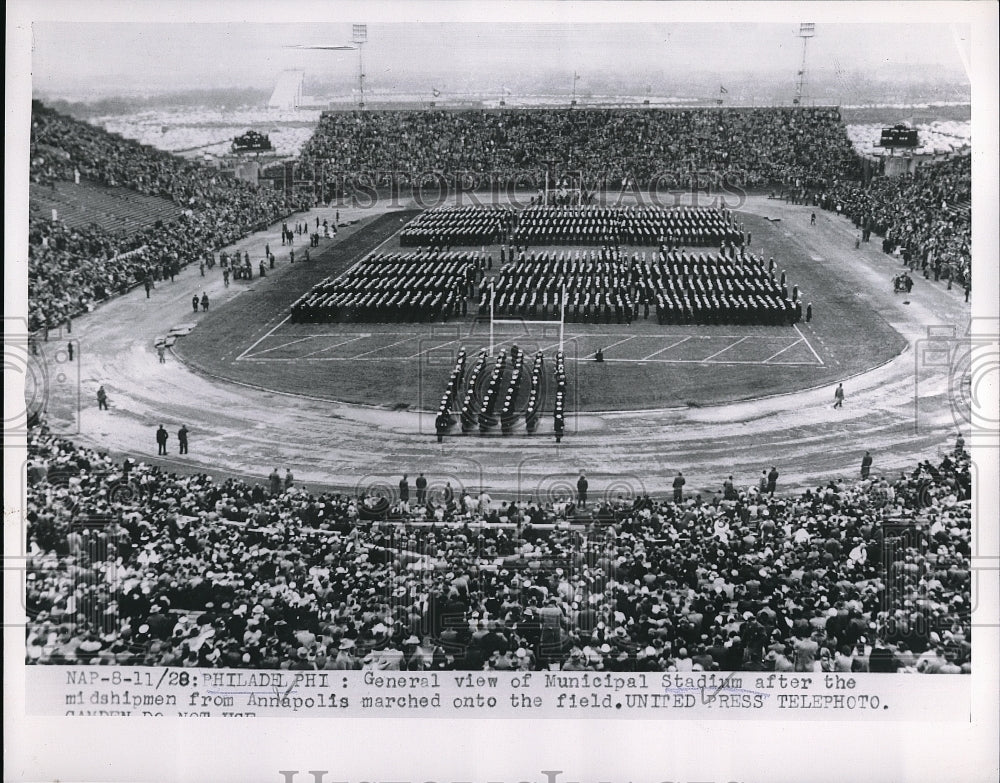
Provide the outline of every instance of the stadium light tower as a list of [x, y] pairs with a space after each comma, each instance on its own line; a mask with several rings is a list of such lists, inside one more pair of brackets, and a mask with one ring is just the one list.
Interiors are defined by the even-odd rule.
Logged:
[[806, 66], [807, 44], [809, 39], [815, 36], [815, 23], [800, 23], [800, 27], [797, 36], [801, 38], [803, 42], [803, 49], [801, 66], [798, 72], [798, 78], [796, 92], [796, 96], [793, 102], [796, 105], [801, 105], [803, 100], [803, 94], [806, 78]]
[[364, 108], [364, 74], [362, 54], [362, 45], [367, 42], [367, 24], [354, 24], [352, 28], [352, 39], [350, 44], [330, 45], [291, 45], [284, 48], [303, 50], [336, 51], [358, 51], [359, 97], [360, 108]]
[[352, 27], [352, 42], [357, 49], [358, 53], [359, 81], [359, 106], [362, 110], [365, 106], [364, 95], [364, 79], [365, 77], [363, 63], [362, 47], [367, 41], [367, 24], [354, 24]]

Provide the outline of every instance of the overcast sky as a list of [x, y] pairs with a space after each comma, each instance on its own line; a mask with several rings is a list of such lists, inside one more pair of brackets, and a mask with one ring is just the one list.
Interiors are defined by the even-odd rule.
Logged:
[[[394, 83], [422, 78], [438, 86], [458, 86], [491, 91], [501, 84], [523, 81], [533, 74], [579, 71], [581, 90], [589, 79], [621, 77], [631, 80], [645, 73], [708, 71], [721, 73], [796, 72], [801, 59], [802, 46], [796, 22], [759, 24], [650, 23], [642, 24], [369, 23], [364, 55], [369, 86], [391, 90]], [[286, 47], [298, 44], [342, 45], [351, 39], [351, 24], [169, 23], [35, 22], [32, 27], [34, 91], [70, 99], [144, 91], [154, 92], [202, 87], [255, 87], [269, 90], [281, 69], [299, 68], [324, 81], [356, 78], [357, 56], [354, 52], [300, 51]], [[931, 24], [855, 24], [817, 23], [815, 38], [809, 42], [809, 70], [899, 72], [899, 66], [932, 66], [943, 75], [962, 78], [970, 31], [967, 25]]]

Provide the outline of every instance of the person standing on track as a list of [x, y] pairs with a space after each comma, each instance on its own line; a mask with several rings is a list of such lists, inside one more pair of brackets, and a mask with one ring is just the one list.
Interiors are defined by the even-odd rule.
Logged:
[[156, 441], [158, 445], [158, 455], [167, 455], [167, 449], [166, 445], [169, 437], [168, 433], [161, 423], [156, 433]]
[[101, 385], [97, 392], [97, 399], [99, 407], [99, 410], [109, 410], [107, 399], [107, 394], [103, 385]]
[[577, 482], [578, 500], [578, 505], [582, 508], [587, 506], [587, 494], [589, 487], [589, 483], [584, 473], [581, 472], [580, 476]]
[[836, 389], [834, 394], [835, 402], [832, 408], [842, 408], [845, 396], [842, 383], [840, 383]]
[[870, 451], [866, 451], [861, 463], [861, 478], [866, 479], [869, 477], [871, 468], [873, 461]]
[[677, 476], [673, 479], [673, 500], [675, 504], [679, 504], [683, 502], [683, 488], [686, 482], [685, 478], [683, 477], [682, 472], [678, 472]]
[[179, 445], [179, 454], [188, 454], [188, 430], [185, 425], [182, 425], [177, 434]]
[[775, 466], [773, 466], [767, 476], [767, 491], [770, 496], [774, 495], [779, 474]]
[[399, 483], [399, 498], [402, 510], [406, 513], [409, 513], [409, 489], [408, 478], [405, 473]]
[[423, 506], [426, 502], [426, 496], [427, 480], [421, 472], [415, 482], [416, 492], [416, 501], [418, 505]]

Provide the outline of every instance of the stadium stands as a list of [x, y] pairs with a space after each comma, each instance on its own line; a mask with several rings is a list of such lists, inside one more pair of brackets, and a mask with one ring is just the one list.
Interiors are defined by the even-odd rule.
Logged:
[[114, 236], [127, 238], [146, 228], [176, 220], [184, 210], [178, 205], [160, 197], [143, 195], [126, 188], [101, 186], [82, 181], [78, 184], [57, 181], [48, 186], [31, 184], [29, 188], [30, 217], [39, 220], [50, 220], [54, 209], [60, 222], [71, 229], [81, 229], [93, 226]]
[[839, 182], [821, 196], [821, 206], [845, 214], [862, 230], [872, 231], [884, 237], [883, 250], [891, 253], [899, 248], [905, 262], [913, 269], [961, 284], [971, 283], [971, 223], [969, 207], [971, 200], [971, 156], [961, 155], [944, 162], [921, 166], [914, 174], [893, 178], [878, 176], [865, 186], [850, 182]]
[[[30, 181], [34, 197], [29, 233], [29, 327], [33, 330], [60, 325], [64, 320], [87, 310], [95, 303], [148, 279], [153, 280], [202, 257], [206, 251], [222, 247], [307, 205], [307, 200], [288, 201], [283, 193], [265, 190], [224, 176], [217, 171], [125, 139], [53, 111], [34, 100], [32, 107]], [[80, 181], [75, 200], [86, 199], [87, 205], [69, 214], [94, 214], [97, 225], [84, 226], [53, 223], [45, 210], [46, 199], [65, 199], [75, 181]], [[138, 204], [151, 204], [151, 199], [166, 200], [172, 205], [171, 213], [147, 222], [153, 215], [123, 197], [125, 192], [135, 192]], [[136, 230], [120, 237], [120, 219], [128, 229], [130, 218]]]
[[393, 172], [399, 181], [415, 185], [431, 174], [453, 181], [459, 178], [478, 187], [513, 186], [520, 174], [542, 172], [551, 164], [559, 173], [578, 172], [589, 190], [608, 185], [683, 187], [706, 181], [761, 188], [776, 183], [816, 184], [838, 177], [858, 177], [860, 160], [853, 150], [836, 108], [685, 109], [528, 109], [488, 111], [397, 111], [324, 113], [314, 135], [303, 148], [301, 178], [311, 178], [318, 163], [331, 179], [344, 174]]
[[37, 664], [102, 664], [292, 669], [425, 669], [716, 670], [961, 673], [971, 671], [970, 457], [962, 448], [894, 479], [837, 480], [788, 497], [762, 495], [753, 487], [677, 503], [642, 495], [630, 501], [606, 496], [585, 513], [567, 496], [518, 502], [490, 501], [475, 488], [458, 487], [407, 512], [402, 501], [280, 487], [273, 491], [238, 480], [215, 481], [206, 474], [172, 475], [145, 463], [119, 463], [36, 427], [29, 432], [26, 662]]

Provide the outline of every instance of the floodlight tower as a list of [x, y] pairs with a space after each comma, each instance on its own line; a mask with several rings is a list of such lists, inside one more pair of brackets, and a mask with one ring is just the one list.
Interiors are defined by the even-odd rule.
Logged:
[[796, 96], [793, 102], [796, 105], [801, 105], [803, 100], [803, 93], [806, 80], [806, 66], [807, 44], [809, 39], [815, 36], [815, 23], [800, 23], [800, 27], [797, 36], [801, 38], [803, 42], [802, 59], [800, 70], [798, 72], [798, 79], [796, 91]]
[[359, 108], [364, 109], [365, 104], [364, 97], [364, 79], [365, 77], [363, 63], [362, 47], [367, 41], [367, 24], [354, 24], [352, 27], [352, 37], [351, 41], [354, 45], [358, 52], [359, 84]]

